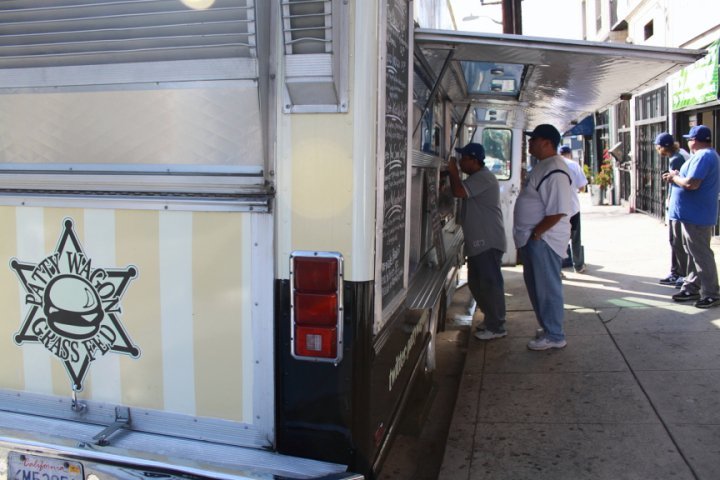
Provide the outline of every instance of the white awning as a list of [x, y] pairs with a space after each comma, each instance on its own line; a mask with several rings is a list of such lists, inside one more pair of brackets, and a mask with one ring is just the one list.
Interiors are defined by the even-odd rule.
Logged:
[[415, 45], [424, 58], [420, 60], [427, 70], [425, 74], [435, 80], [441, 77], [440, 89], [461, 112], [470, 104], [475, 114], [465, 122], [469, 125], [486, 123], [528, 129], [540, 123], [550, 123], [564, 131], [591, 113], [606, 108], [627, 95], [648, 89], [684, 66], [694, 62], [706, 53], [702, 50], [693, 50], [650, 47], [616, 43], [603, 43], [508, 35], [417, 29], [415, 33]]

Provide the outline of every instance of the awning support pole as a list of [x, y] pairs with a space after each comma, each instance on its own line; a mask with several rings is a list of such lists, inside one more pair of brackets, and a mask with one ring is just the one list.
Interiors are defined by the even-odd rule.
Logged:
[[469, 102], [458, 125], [458, 127], [449, 149], [449, 154], [452, 155], [454, 148], [454, 146], [459, 138], [461, 131], [464, 127], [467, 116], [470, 110], [472, 104]]
[[413, 131], [413, 137], [422, 123], [423, 118], [430, 105], [431, 105], [435, 95], [446, 72], [454, 55], [454, 50], [450, 50], [446, 58], [439, 74], [435, 82], [426, 102], [424, 107], [421, 112], [419, 116], [419, 120], [416, 125]]

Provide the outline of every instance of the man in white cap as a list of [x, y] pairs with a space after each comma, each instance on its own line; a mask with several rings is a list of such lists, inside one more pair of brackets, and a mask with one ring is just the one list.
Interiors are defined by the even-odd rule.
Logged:
[[718, 195], [720, 191], [720, 158], [711, 143], [711, 131], [706, 125], [693, 126], [688, 135], [683, 135], [687, 140], [693, 156], [682, 165], [679, 171], [673, 170], [663, 174], [663, 179], [672, 186], [669, 213], [681, 221], [683, 243], [688, 254], [687, 274], [679, 293], [672, 296], [675, 302], [686, 302], [695, 301], [696, 308], [710, 308], [720, 305], [720, 292], [717, 269], [713, 252], [710, 245], [714, 227], [717, 222], [718, 208]]

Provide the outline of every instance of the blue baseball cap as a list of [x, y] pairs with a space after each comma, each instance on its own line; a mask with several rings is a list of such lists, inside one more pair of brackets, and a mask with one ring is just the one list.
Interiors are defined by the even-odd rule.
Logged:
[[549, 140], [556, 146], [560, 144], [561, 139], [561, 135], [559, 131], [553, 126], [549, 124], [541, 124], [536, 127], [533, 131], [529, 133], [530, 138], [543, 138]]
[[458, 153], [472, 157], [482, 162], [485, 158], [485, 152], [484, 148], [481, 144], [477, 143], [469, 143], [463, 147], [455, 149]]
[[561, 154], [565, 154], [573, 152], [572, 151], [569, 145], [562, 145], [559, 150], [560, 155]]
[[702, 142], [711, 142], [711, 130], [707, 126], [701, 125], [696, 126], [692, 127], [690, 131], [687, 135], [683, 135], [684, 138], [691, 139]]
[[663, 147], [669, 147], [674, 145], [675, 141], [672, 135], [666, 132], [658, 134], [653, 144]]

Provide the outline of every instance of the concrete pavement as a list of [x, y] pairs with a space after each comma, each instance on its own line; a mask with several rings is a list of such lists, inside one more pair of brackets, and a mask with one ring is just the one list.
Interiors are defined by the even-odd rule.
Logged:
[[[673, 302], [669, 297], [678, 290], [656, 283], [669, 271], [669, 249], [666, 226], [644, 214], [629, 214], [623, 206], [590, 206], [586, 193], [582, 200], [582, 233], [588, 269], [584, 275], [564, 269], [567, 348], [533, 353], [525, 347], [538, 327], [522, 280], [522, 267], [504, 268], [508, 314], [508, 337], [483, 343], [471, 337], [439, 478], [445, 480], [514, 479], [720, 479], [720, 308], [705, 310]], [[474, 325], [482, 319], [482, 313], [476, 312]]]

